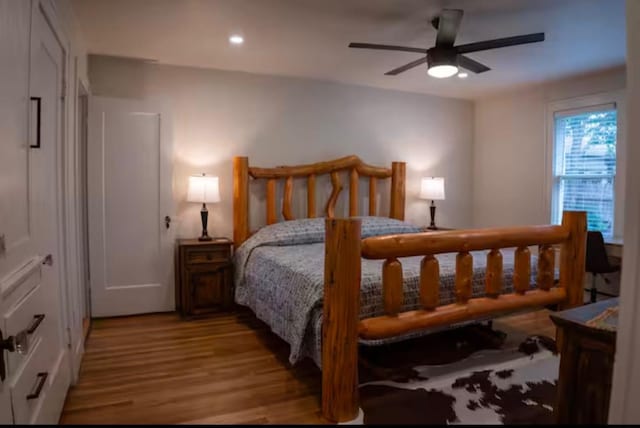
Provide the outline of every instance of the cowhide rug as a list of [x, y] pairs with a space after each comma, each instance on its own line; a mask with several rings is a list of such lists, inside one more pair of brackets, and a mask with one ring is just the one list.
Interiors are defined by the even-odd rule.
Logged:
[[553, 339], [541, 336], [523, 337], [509, 336], [476, 324], [384, 347], [362, 347], [360, 366], [360, 416], [350, 423], [379, 424], [535, 424], [552, 423], [559, 363]]

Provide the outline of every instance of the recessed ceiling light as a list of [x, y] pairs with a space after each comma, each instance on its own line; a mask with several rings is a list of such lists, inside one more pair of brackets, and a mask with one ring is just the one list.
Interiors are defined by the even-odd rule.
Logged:
[[238, 35], [233, 35], [229, 37], [229, 42], [232, 44], [239, 45], [243, 43], [244, 42], [244, 38], [242, 36]]
[[464, 72], [462, 72], [458, 74], [458, 76], [459, 78], [464, 79], [468, 77], [468, 73]]

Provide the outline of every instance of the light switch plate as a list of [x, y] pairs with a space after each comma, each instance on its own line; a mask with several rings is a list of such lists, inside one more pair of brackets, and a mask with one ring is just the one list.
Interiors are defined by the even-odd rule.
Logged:
[[6, 251], [5, 236], [6, 235], [2, 234], [0, 236], [0, 255], [3, 255]]

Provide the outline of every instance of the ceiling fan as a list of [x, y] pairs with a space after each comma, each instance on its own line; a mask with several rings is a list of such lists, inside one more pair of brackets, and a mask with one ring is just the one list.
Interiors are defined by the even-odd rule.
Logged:
[[410, 47], [364, 43], [350, 43], [349, 48], [358, 48], [399, 51], [420, 53], [426, 55], [416, 60], [387, 72], [385, 75], [396, 75], [427, 62], [429, 75], [438, 78], [450, 77], [458, 73], [459, 67], [469, 70], [475, 73], [481, 73], [491, 70], [487, 66], [464, 55], [469, 53], [511, 46], [545, 41], [545, 33], [536, 33], [484, 41], [454, 46], [455, 41], [464, 12], [459, 9], [443, 9], [439, 15], [432, 19], [431, 23], [437, 31], [435, 46], [428, 49]]

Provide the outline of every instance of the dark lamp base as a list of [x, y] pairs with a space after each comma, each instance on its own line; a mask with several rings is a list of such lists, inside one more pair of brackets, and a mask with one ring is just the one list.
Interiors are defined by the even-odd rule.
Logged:
[[432, 199], [430, 207], [430, 224], [428, 228], [430, 230], [437, 230], [437, 225], [436, 227], [435, 221], [436, 207], [434, 202]]
[[208, 234], [207, 228], [208, 218], [208, 211], [205, 204], [203, 203], [201, 211], [202, 233], [202, 235], [197, 239], [200, 241], [211, 241], [212, 239]]

